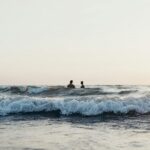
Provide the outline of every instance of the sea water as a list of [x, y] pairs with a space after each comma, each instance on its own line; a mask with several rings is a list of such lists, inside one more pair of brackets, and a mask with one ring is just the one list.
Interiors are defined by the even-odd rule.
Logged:
[[94, 150], [139, 150], [150, 150], [150, 144], [150, 86], [129, 86], [117, 85], [113, 86], [109, 85], [107, 86], [89, 86], [85, 89], [75, 88], [77, 89], [67, 89], [62, 86], [0, 86], [0, 149], [3, 150], [58, 150], [60, 149], [65, 150], [77, 150], [81, 149], [85, 150], [89, 149]]

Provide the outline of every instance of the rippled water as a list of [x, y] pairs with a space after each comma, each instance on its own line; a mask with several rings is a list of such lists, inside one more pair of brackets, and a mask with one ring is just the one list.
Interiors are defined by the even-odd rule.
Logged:
[[6, 118], [1, 118], [0, 123], [0, 149], [11, 149], [38, 150], [61, 149], [65, 150], [76, 149], [76, 150], [81, 149], [92, 149], [99, 150], [97, 149], [106, 150], [110, 149], [113, 150], [121, 150], [119, 149], [128, 150], [138, 150], [136, 149], [144, 150], [148, 150], [150, 147], [150, 141], [149, 143], [150, 135], [150, 126], [149, 128], [150, 120], [150, 116], [140, 116], [131, 118], [127, 117], [95, 117], [90, 118], [76, 117], [71, 117], [51, 118], [40, 116], [10, 116]]
[[72, 149], [76, 150], [80, 149], [103, 150], [149, 150], [150, 148], [150, 113], [150, 93], [149, 86], [95, 86], [82, 90], [78, 89], [72, 90], [67, 90], [61, 87], [31, 87], [19, 87], [15, 88], [5, 87], [1, 87], [0, 98], [0, 149], [5, 150], [55, 150], [68, 150]]

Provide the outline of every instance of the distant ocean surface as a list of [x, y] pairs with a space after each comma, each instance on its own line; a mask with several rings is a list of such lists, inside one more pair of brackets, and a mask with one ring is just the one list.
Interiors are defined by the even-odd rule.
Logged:
[[80, 150], [139, 150], [150, 150], [150, 86], [136, 86], [114, 85], [104, 85], [102, 86], [88, 86], [84, 89], [77, 88], [75, 89], [68, 89], [63, 86], [0, 86], [0, 150]]

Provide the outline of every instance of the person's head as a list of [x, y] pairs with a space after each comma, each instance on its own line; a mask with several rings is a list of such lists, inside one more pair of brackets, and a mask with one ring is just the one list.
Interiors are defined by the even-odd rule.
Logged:
[[81, 82], [82, 86], [84, 83], [82, 80]]
[[73, 82], [73, 80], [70, 80], [70, 84], [74, 83]]

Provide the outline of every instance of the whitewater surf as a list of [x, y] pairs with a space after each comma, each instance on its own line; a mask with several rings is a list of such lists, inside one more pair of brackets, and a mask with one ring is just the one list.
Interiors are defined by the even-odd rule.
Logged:
[[89, 86], [84, 89], [76, 88], [78, 89], [68, 89], [63, 86], [0, 86], [0, 116], [4, 116], [20, 114], [36, 114], [40, 113], [45, 114], [53, 114], [65, 116], [77, 115], [86, 116], [96, 116], [108, 114], [111, 115], [138, 115], [136, 114], [144, 115], [150, 113], [150, 86], [125, 86], [117, 85], [115, 86]]

